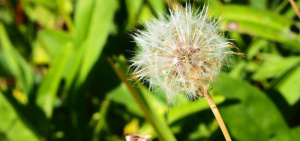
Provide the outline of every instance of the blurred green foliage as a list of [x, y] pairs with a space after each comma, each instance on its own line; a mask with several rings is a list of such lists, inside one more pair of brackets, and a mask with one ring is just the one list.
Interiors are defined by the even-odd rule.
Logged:
[[[190, 100], [183, 95], [176, 98], [168, 112], [165, 94], [158, 92], [154, 94], [148, 91], [147, 86], [132, 87], [133, 81], [127, 80], [128, 67], [127, 60], [132, 57], [135, 45], [129, 35], [133, 28], [143, 29], [142, 24], [151, 17], [167, 12], [167, 2], [159, 0], [9, 0], [0, 0], [0, 141], [67, 140], [125, 140], [124, 133], [138, 133], [142, 135], [152, 135], [152, 140], [225, 140], [207, 103], [204, 99], [196, 100]], [[232, 61], [227, 65], [235, 67], [224, 67], [211, 92], [231, 135], [234, 140], [251, 141], [255, 140], [288, 141], [299, 140], [300, 136], [300, 85], [300, 22], [288, 0], [247, 0], [242, 1], [234, 0], [209, 0], [192, 2], [197, 8], [209, 3], [210, 15], [215, 16], [221, 13], [224, 22], [223, 27], [232, 31], [226, 33], [240, 49], [240, 51], [248, 55], [244, 58], [237, 56], [232, 56]], [[295, 2], [300, 8], [300, 0]], [[186, 4], [183, 0], [178, 3]]]

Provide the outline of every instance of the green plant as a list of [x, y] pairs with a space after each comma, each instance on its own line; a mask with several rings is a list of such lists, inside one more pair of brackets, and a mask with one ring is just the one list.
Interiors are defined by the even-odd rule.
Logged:
[[[135, 45], [129, 35], [132, 28], [144, 29], [141, 24], [153, 16], [158, 16], [158, 11], [165, 14], [166, 2], [158, 0], [106, 0], [0, 0], [0, 140], [124, 140], [124, 132], [138, 133], [142, 135], [152, 135], [152, 140], [222, 140], [223, 136], [209, 109], [209, 105], [201, 99], [196, 101], [187, 97], [174, 97], [174, 103], [182, 103], [178, 105], [170, 105], [170, 111], [168, 115], [167, 99], [162, 92], [152, 93], [148, 91], [148, 86], [132, 87], [128, 84], [133, 83], [125, 79], [128, 66], [126, 60], [133, 56], [128, 50], [133, 50]], [[227, 65], [236, 67], [223, 68], [221, 73], [215, 81], [214, 89], [210, 92], [218, 107], [230, 134], [233, 140], [298, 140], [300, 130], [298, 121], [299, 115], [299, 73], [300, 25], [294, 10], [287, 0], [253, 0], [245, 1], [227, 0], [223, 2], [213, 0], [209, 2], [210, 11], [207, 13], [212, 16], [222, 12], [222, 18], [227, 20], [222, 27], [230, 29], [225, 35], [237, 40], [231, 41], [247, 55], [245, 59], [239, 56], [232, 56], [232, 61]], [[202, 7], [205, 1], [195, 1], [195, 7]], [[295, 1], [296, 5], [300, 6], [300, 1]], [[112, 60], [110, 65], [108, 58]]]

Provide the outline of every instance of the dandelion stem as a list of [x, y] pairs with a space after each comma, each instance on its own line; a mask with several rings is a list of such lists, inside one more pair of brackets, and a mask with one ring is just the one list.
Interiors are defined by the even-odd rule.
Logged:
[[291, 4], [294, 10], [298, 17], [299, 18], [300, 18], [300, 14], [299, 9], [298, 9], [296, 4], [295, 4], [294, 0], [289, 0], [289, 1]]
[[221, 129], [226, 140], [227, 141], [231, 141], [231, 138], [225, 125], [223, 120], [217, 107], [208, 91], [205, 91], [204, 94], [204, 96], [209, 104], [212, 111]]
[[169, 115], [169, 108], [170, 96], [170, 92], [168, 92], [167, 98], [167, 102], [168, 112]]

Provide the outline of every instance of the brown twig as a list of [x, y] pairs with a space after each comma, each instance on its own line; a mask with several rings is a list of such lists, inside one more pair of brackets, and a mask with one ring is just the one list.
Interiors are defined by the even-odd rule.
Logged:
[[296, 4], [295, 4], [294, 0], [289, 0], [289, 1], [291, 4], [299, 19], [300, 19], [300, 14], [299, 9], [298, 9]]
[[226, 140], [227, 141], [231, 141], [231, 138], [226, 127], [222, 118], [217, 107], [214, 102], [211, 96], [208, 91], [204, 91], [204, 95], [206, 99], [209, 104], [212, 111], [221, 129]]

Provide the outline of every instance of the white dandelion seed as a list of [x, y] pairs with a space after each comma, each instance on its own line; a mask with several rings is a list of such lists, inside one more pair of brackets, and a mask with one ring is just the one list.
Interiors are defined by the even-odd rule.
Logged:
[[149, 83], [150, 88], [161, 88], [167, 95], [168, 101], [181, 92], [185, 93], [188, 97], [198, 97], [204, 91], [208, 89], [210, 80], [211, 82], [219, 73], [223, 62], [227, 61], [229, 54], [243, 54], [236, 53], [230, 50], [230, 47], [235, 47], [232, 43], [228, 42], [227, 39], [221, 36], [223, 31], [219, 24], [220, 23], [220, 19], [210, 17], [207, 15], [208, 9], [204, 7], [193, 12], [191, 6], [187, 4], [185, 9], [181, 6], [176, 6], [170, 11], [170, 15], [166, 15], [166, 19], [161, 13], [158, 19], [155, 18], [145, 23], [146, 31], [139, 31], [133, 34], [134, 41], [137, 43], [137, 48], [135, 57], [131, 60], [133, 72], [132, 77], [136, 79]]
[[170, 15], [166, 15], [166, 19], [161, 13], [158, 19], [155, 18], [145, 23], [146, 31], [139, 31], [133, 34], [133, 37], [138, 46], [135, 57], [131, 61], [132, 65], [130, 66], [133, 70], [132, 78], [149, 83], [150, 88], [160, 88], [167, 94], [168, 102], [168, 108], [169, 106], [169, 101], [179, 93], [182, 92], [188, 96], [193, 98], [201, 96], [205, 97], [220, 126], [226, 140], [231, 141], [230, 135], [214, 102], [208, 91], [209, 83], [210, 81], [214, 82], [214, 79], [220, 72], [221, 67], [224, 62], [228, 61], [229, 55], [234, 54], [245, 56], [243, 53], [236, 53], [230, 50], [231, 47], [237, 48], [225, 38], [222, 35], [223, 31], [219, 24], [220, 24], [220, 19], [207, 16], [208, 9], [204, 7], [193, 12], [191, 6], [191, 5], [186, 4], [186, 8], [177, 5], [170, 11]]

